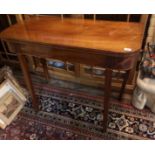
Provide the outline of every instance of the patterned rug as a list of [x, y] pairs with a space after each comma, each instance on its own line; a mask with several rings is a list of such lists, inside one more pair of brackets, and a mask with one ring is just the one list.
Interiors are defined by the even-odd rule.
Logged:
[[4, 130], [0, 129], [0, 139], [59, 139], [65, 140], [66, 139], [155, 139], [155, 114], [151, 113], [148, 108], [141, 111], [136, 109], [129, 103], [123, 102], [122, 104], [115, 99], [111, 99], [111, 104], [109, 114], [108, 129], [106, 133], [102, 132], [103, 121], [103, 117], [102, 113], [103, 109], [102, 105], [103, 103], [103, 97], [99, 96], [92, 96], [87, 93], [79, 92], [67, 89], [52, 87], [48, 84], [34, 83], [37, 94], [40, 101], [39, 104], [40, 111], [36, 113], [31, 106], [31, 98], [24, 108], [13, 122]]

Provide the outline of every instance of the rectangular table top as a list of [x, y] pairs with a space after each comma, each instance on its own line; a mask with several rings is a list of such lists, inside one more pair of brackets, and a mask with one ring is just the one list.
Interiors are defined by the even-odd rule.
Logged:
[[133, 52], [138, 51], [141, 47], [142, 40], [143, 36], [143, 25], [140, 23], [123, 22], [105, 21], [96, 21], [85, 19], [66, 18], [62, 20], [61, 18], [55, 17], [42, 17], [34, 17], [21, 23], [16, 24], [11, 26], [0, 33], [0, 39], [6, 39], [19, 41], [32, 42], [49, 44], [54, 45], [60, 45], [67, 46], [84, 48], [89, 49], [94, 49], [103, 51], [107, 51], [120, 53], [124, 52], [124, 48], [130, 48]]

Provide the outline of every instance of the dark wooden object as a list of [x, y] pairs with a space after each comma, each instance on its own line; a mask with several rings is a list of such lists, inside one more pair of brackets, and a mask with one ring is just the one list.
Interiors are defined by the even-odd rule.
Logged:
[[40, 61], [41, 61], [44, 73], [45, 76], [48, 81], [49, 79], [48, 69], [47, 66], [46, 59], [41, 58]]
[[118, 99], [121, 100], [122, 98], [122, 96], [124, 92], [127, 81], [128, 81], [131, 70], [127, 70], [126, 73], [125, 72], [123, 79], [125, 80], [123, 80], [120, 92], [119, 97]]
[[21, 66], [24, 76], [25, 81], [28, 88], [31, 96], [32, 96], [33, 103], [33, 107], [37, 110], [38, 110], [38, 105], [37, 100], [34, 89], [32, 83], [28, 68], [28, 65], [26, 61], [25, 55], [19, 54], [18, 53], [18, 58], [20, 62]]
[[[19, 24], [12, 26], [4, 31], [0, 34], [0, 38], [8, 43], [11, 50], [15, 51], [18, 55], [24, 75], [27, 86], [31, 94], [34, 107], [37, 108], [38, 105], [34, 90], [28, 69], [25, 59], [25, 55], [28, 55], [41, 58], [44, 69], [47, 71], [44, 59], [47, 58], [60, 59], [60, 60], [72, 62], [78, 64], [84, 64], [94, 66], [98, 66], [106, 68], [105, 89], [104, 102], [104, 130], [105, 132], [107, 127], [109, 103], [111, 92], [111, 87], [112, 69], [124, 70], [129, 72], [133, 68], [140, 50], [143, 33], [143, 25], [139, 23], [110, 22], [108, 21], [98, 21], [75, 19], [67, 19], [61, 20], [55, 17], [38, 17], [37, 19], [33, 18]], [[123, 92], [125, 87], [126, 81], [125, 81], [122, 86], [121, 92]], [[132, 51], [124, 51], [124, 48], [130, 48]], [[46, 73], [47, 77], [48, 79], [48, 71]]]

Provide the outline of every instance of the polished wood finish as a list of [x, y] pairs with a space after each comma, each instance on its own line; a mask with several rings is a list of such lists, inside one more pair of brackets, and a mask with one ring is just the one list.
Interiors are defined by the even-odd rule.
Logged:
[[104, 117], [104, 121], [103, 128], [104, 132], [106, 132], [108, 120], [108, 110], [110, 105], [109, 104], [110, 97], [111, 93], [111, 86], [112, 74], [112, 70], [110, 69], [106, 69], [105, 72], [105, 79], [106, 77], [105, 82], [106, 80], [104, 91], [105, 95], [104, 96], [104, 111], [103, 115]]
[[127, 72], [125, 73], [123, 79], [125, 80], [123, 80], [120, 92], [119, 97], [118, 99], [121, 100], [122, 98], [122, 94], [123, 96], [125, 88], [127, 81], [128, 81], [131, 70], [127, 70], [129, 71], [125, 71]]
[[[109, 103], [111, 90], [112, 69], [123, 70], [131, 70], [136, 62], [141, 44], [142, 38], [142, 25], [135, 23], [131, 23], [99, 21], [83, 20], [77, 19], [63, 19], [63, 21], [58, 18], [44, 17], [39, 17], [36, 19], [30, 19], [22, 23], [12, 26], [4, 31], [0, 35], [1, 38], [9, 43], [10, 50], [15, 51], [18, 55], [22, 68], [25, 78], [25, 80], [32, 96], [33, 104], [35, 106], [37, 106], [36, 98], [28, 70], [25, 59], [24, 55], [32, 56], [44, 59], [47, 58], [57, 59], [71, 62], [76, 64], [84, 64], [92, 66], [97, 66], [106, 68], [105, 86], [104, 105], [104, 131], [106, 131], [108, 116]], [[124, 51], [124, 48], [128, 48], [133, 49], [130, 51]], [[121, 91], [124, 92], [124, 84]], [[45, 67], [45, 62], [43, 62], [43, 66]], [[78, 65], [75, 67], [79, 68]], [[79, 73], [77, 71], [77, 76]]]
[[73, 65], [75, 65], [75, 73], [76, 77], [80, 77], [80, 65], [81, 64], [77, 63]]
[[14, 25], [2, 32], [1, 35], [2, 38], [26, 41], [31, 42], [44, 43], [55, 45], [61, 45], [75, 47], [87, 48], [114, 52], [119, 53], [124, 53], [124, 48], [131, 48], [133, 52], [137, 51], [140, 49], [143, 33], [143, 24], [139, 23], [120, 22], [102, 21], [97, 21], [78, 19], [65, 19], [61, 20], [60, 18], [55, 17], [39, 17], [37, 18], [31, 18], [25, 22]]
[[21, 66], [24, 76], [25, 81], [28, 88], [31, 96], [32, 96], [32, 100], [33, 106], [37, 111], [39, 109], [36, 96], [35, 93], [32, 83], [32, 80], [31, 80], [28, 68], [28, 65], [26, 61], [25, 55], [19, 54], [18, 53], [18, 58], [20, 62]]
[[46, 59], [41, 58], [40, 61], [41, 61], [44, 73], [45, 76], [48, 81], [49, 79], [48, 69], [47, 66]]
[[34, 67], [36, 70], [37, 66], [37, 61], [35, 57], [33, 55], [32, 59], [34, 64]]
[[73, 62], [77, 63], [90, 65], [94, 66], [98, 66], [102, 67], [107, 68], [122, 70], [127, 70], [131, 69], [134, 65], [136, 60], [139, 53], [136, 51], [137, 52], [118, 53], [98, 50], [73, 47], [59, 45], [51, 45], [47, 44], [33, 43], [13, 40], [7, 39], [10, 44], [11, 49], [17, 53], [19, 52], [19, 53], [33, 56], [37, 57], [48, 58], [59, 59], [65, 61]]

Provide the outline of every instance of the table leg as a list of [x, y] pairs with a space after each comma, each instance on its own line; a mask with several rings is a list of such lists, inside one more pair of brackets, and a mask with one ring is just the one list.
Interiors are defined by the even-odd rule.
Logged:
[[110, 103], [109, 102], [111, 94], [111, 88], [112, 74], [112, 70], [110, 69], [106, 69], [105, 72], [105, 85], [104, 92], [105, 90], [104, 95], [104, 114], [103, 112], [104, 120], [103, 126], [103, 130], [105, 133], [107, 129], [108, 117], [109, 105]]
[[75, 73], [76, 77], [80, 77], [80, 64], [76, 63], [75, 64]]
[[46, 78], [46, 80], [49, 80], [48, 67], [47, 66], [46, 59], [42, 58], [39, 60], [41, 61], [44, 73], [44, 75]]
[[127, 70], [129, 71], [126, 71], [125, 75], [124, 73], [123, 81], [120, 92], [119, 97], [118, 99], [121, 100], [124, 92], [127, 81], [128, 81], [131, 70]]
[[36, 70], [37, 66], [37, 62], [35, 57], [33, 55], [32, 60], [33, 58], [34, 67]]
[[36, 111], [37, 110], [40, 108], [38, 108], [37, 97], [36, 97], [34, 89], [32, 83], [28, 67], [28, 64], [27, 64], [25, 56], [21, 54], [18, 54], [18, 58], [20, 62], [20, 63], [23, 73], [26, 84], [29, 90], [30, 94], [32, 98], [32, 104]]

